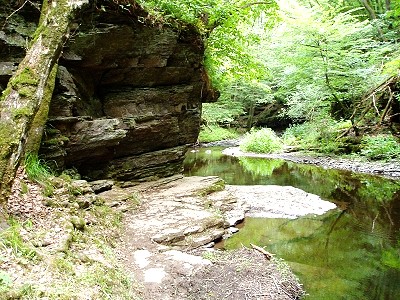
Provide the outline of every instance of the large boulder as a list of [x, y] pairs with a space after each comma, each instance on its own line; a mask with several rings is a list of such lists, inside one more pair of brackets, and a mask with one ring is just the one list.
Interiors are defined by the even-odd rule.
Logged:
[[57, 83], [50, 108], [49, 117], [40, 153], [59, 168], [77, 168], [80, 173], [90, 179], [107, 178], [129, 180], [169, 176], [181, 171], [186, 146], [195, 143], [200, 129], [201, 113], [201, 102], [212, 101], [218, 96], [211, 88], [203, 64], [204, 47], [202, 37], [194, 27], [177, 23], [173, 27], [156, 23], [140, 8], [136, 7], [129, 15], [110, 10], [93, 12], [91, 9], [83, 13], [63, 51], [57, 77]]

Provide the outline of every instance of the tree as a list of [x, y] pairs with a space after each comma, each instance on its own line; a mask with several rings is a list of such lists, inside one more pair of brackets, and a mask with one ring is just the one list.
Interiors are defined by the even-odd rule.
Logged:
[[[42, 129], [46, 120], [49, 103], [54, 85], [56, 65], [64, 43], [68, 36], [70, 25], [78, 9], [87, 4], [89, 0], [59, 0], [51, 2], [44, 0], [42, 4], [40, 21], [25, 57], [19, 65], [17, 70], [10, 80], [6, 89], [3, 93], [0, 103], [0, 203], [4, 202], [7, 197], [18, 166], [27, 151], [37, 151], [37, 146], [40, 142]], [[32, 145], [32, 149], [27, 149], [27, 144]]]
[[276, 22], [276, 13], [277, 6], [275, 0], [250, 2], [245, 0], [236, 1], [230, 0], [183, 1], [159, 0], [141, 0], [140, 4], [145, 6], [156, 15], [161, 10], [165, 12], [161, 17], [171, 16], [196, 25], [206, 38], [206, 52], [205, 63], [213, 84], [221, 93], [220, 101], [216, 104], [215, 109], [206, 109], [204, 118], [211, 123], [216, 122], [225, 123], [244, 111], [248, 111], [251, 119], [252, 111], [256, 103], [267, 102], [270, 98], [266, 91], [270, 88], [261, 81], [268, 74], [268, 69], [258, 57], [253, 54], [253, 45], [259, 43], [260, 36]]
[[319, 7], [307, 8], [292, 1], [292, 5], [283, 6], [282, 21], [274, 30], [269, 37], [264, 39], [258, 53], [262, 54], [273, 76], [270, 80], [270, 84], [273, 88], [275, 97], [284, 100], [287, 105], [287, 113], [289, 117], [310, 120], [320, 115], [332, 114], [337, 117], [347, 119], [363, 94], [369, 90], [371, 86], [377, 85], [388, 76], [381, 73], [381, 67], [397, 49], [393, 41], [378, 41], [373, 25], [368, 20], [360, 21], [350, 11], [338, 12], [334, 9], [328, 9]]

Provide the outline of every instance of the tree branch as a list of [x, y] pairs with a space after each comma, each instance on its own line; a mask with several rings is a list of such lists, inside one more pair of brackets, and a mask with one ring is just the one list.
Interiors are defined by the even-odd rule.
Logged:
[[240, 7], [242, 9], [248, 8], [248, 7], [256, 5], [271, 4], [271, 2], [267, 1], [260, 1], [258, 2], [252, 2], [247, 4]]
[[30, 0], [26, 0], [22, 5], [15, 10], [8, 16], [6, 18], [2, 27], [2, 29], [4, 29], [8, 21], [13, 15], [17, 13], [28, 3], [29, 3], [33, 6], [37, 8]]

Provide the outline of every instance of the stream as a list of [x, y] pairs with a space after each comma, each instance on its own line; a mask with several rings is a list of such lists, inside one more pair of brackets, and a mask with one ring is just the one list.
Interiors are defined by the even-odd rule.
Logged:
[[307, 192], [319, 195], [323, 199], [333, 202], [339, 207], [321, 216], [307, 216], [293, 220], [283, 219], [246, 218], [238, 233], [218, 245], [221, 249], [234, 249], [252, 243], [265, 248], [287, 262], [303, 284], [307, 294], [306, 299], [400, 299], [400, 181], [369, 175], [294, 163], [277, 159], [238, 157], [233, 157], [221, 154], [222, 148], [201, 148], [196, 152], [188, 152], [185, 161], [185, 176], [205, 176], [216, 175], [225, 180], [226, 184], [239, 185], [269, 185], [294, 186]]

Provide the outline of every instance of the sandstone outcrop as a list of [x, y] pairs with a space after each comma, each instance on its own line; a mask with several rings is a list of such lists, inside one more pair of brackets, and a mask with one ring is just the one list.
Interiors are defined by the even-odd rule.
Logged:
[[[183, 159], [188, 145], [196, 142], [200, 127], [202, 102], [215, 100], [218, 95], [211, 87], [203, 65], [204, 47], [202, 37], [193, 26], [178, 23], [167, 25], [158, 22], [138, 6], [127, 12], [119, 11], [114, 7], [99, 8], [91, 7], [81, 13], [64, 48], [59, 63], [56, 86], [51, 103], [47, 124], [39, 154], [59, 169], [74, 168], [88, 179], [112, 178], [119, 180], [138, 180], [169, 176], [181, 172]], [[33, 23], [26, 22], [28, 29], [22, 30], [10, 20], [0, 33], [1, 54], [0, 69], [0, 92], [24, 54], [24, 48], [32, 32]]]

